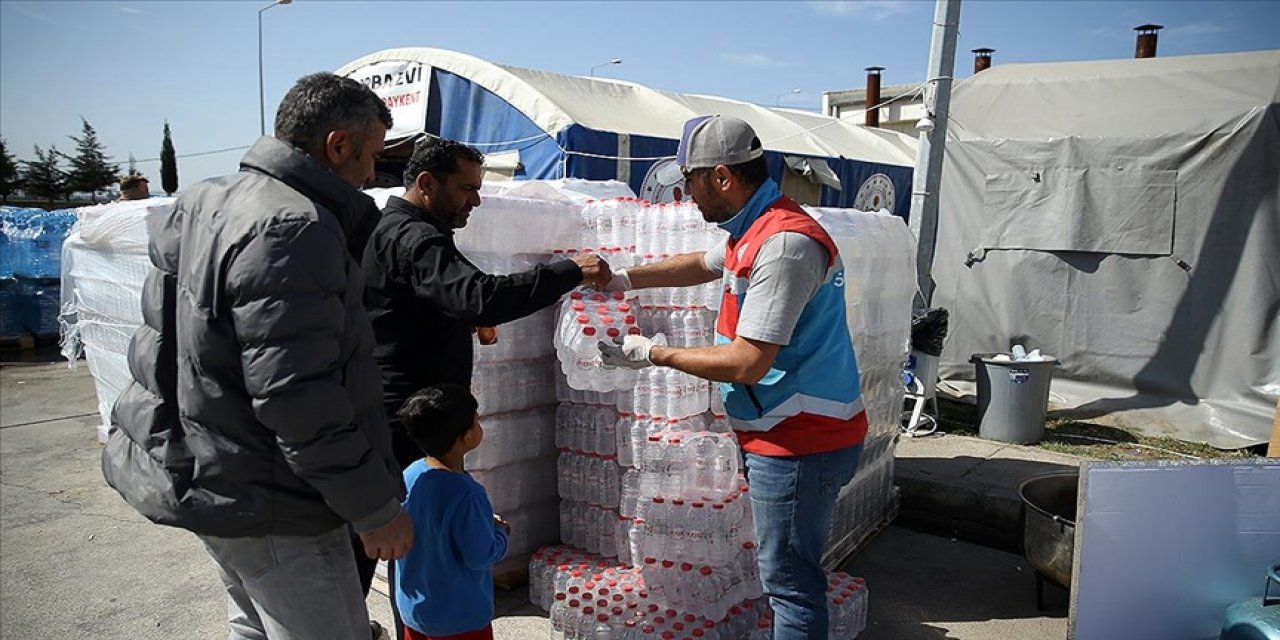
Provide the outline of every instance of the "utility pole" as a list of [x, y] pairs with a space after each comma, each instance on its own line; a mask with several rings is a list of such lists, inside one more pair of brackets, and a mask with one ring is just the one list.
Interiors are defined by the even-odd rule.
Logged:
[[917, 281], [924, 298], [915, 302], [920, 307], [927, 307], [931, 302], [934, 285], [931, 275], [937, 234], [938, 198], [947, 128], [961, 4], [960, 0], [936, 0], [936, 5], [925, 91], [926, 118], [917, 125], [919, 145], [913, 181], [910, 215], [910, 227], [917, 240]]

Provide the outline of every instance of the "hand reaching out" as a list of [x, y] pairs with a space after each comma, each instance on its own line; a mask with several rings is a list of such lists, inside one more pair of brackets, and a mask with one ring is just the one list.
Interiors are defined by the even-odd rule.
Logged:
[[583, 277], [582, 284], [602, 291], [612, 279], [612, 272], [609, 264], [597, 255], [593, 254], [584, 254], [573, 257], [573, 261], [581, 268]]
[[598, 342], [602, 363], [607, 366], [618, 367], [636, 370], [652, 366], [650, 353], [654, 345], [654, 341], [641, 335], [627, 335], [620, 345], [604, 341]]

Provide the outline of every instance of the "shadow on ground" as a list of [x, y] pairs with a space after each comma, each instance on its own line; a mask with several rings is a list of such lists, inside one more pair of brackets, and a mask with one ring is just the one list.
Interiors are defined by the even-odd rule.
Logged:
[[1066, 633], [1067, 593], [1053, 586], [1045, 587], [1045, 613], [1036, 609], [1034, 572], [1020, 556], [892, 526], [844, 567], [847, 572], [867, 578], [871, 605], [868, 627], [858, 640], [954, 640], [958, 639], [1013, 640], [1064, 638]]

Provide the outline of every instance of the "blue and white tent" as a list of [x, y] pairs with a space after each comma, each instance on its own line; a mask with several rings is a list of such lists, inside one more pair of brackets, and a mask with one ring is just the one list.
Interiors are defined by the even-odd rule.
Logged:
[[798, 110], [769, 108], [719, 97], [670, 93], [619, 80], [570, 76], [496, 64], [462, 53], [432, 48], [397, 48], [366, 55], [338, 69], [337, 74], [355, 78], [374, 88], [392, 108], [397, 126], [387, 135], [389, 144], [427, 133], [466, 142], [486, 153], [493, 165], [517, 179], [615, 179], [626, 183], [639, 195], [655, 202], [675, 199], [683, 185], [672, 165], [682, 124], [691, 117], [714, 113], [737, 116], [751, 123], [763, 140], [771, 174], [782, 183], [784, 191], [809, 204], [870, 210], [885, 209], [905, 216], [909, 205], [916, 141], [906, 135]]

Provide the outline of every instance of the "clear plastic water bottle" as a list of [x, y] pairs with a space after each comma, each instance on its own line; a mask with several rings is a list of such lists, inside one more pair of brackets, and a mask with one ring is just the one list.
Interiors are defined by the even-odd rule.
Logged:
[[682, 385], [682, 373], [675, 369], [662, 367], [658, 369], [661, 373], [661, 382], [665, 402], [661, 414], [670, 418], [684, 418], [684, 389]]
[[640, 498], [640, 470], [629, 467], [624, 473], [621, 480], [621, 498], [619, 508], [621, 515], [630, 518], [634, 518], [637, 514], [637, 509]]
[[681, 436], [677, 434], [667, 437], [661, 449], [662, 461], [659, 466], [663, 469], [660, 484], [660, 494], [668, 496], [679, 496], [684, 495], [684, 472], [687, 466], [687, 461], [682, 454], [683, 444]]
[[594, 452], [602, 456], [616, 454], [618, 417], [613, 407], [601, 406], [596, 409], [593, 427], [593, 432], [595, 443]]
[[615, 439], [614, 447], [618, 462], [621, 466], [628, 467], [633, 466], [632, 431], [635, 425], [635, 416], [628, 412], [620, 412], [615, 423], [612, 433]]

